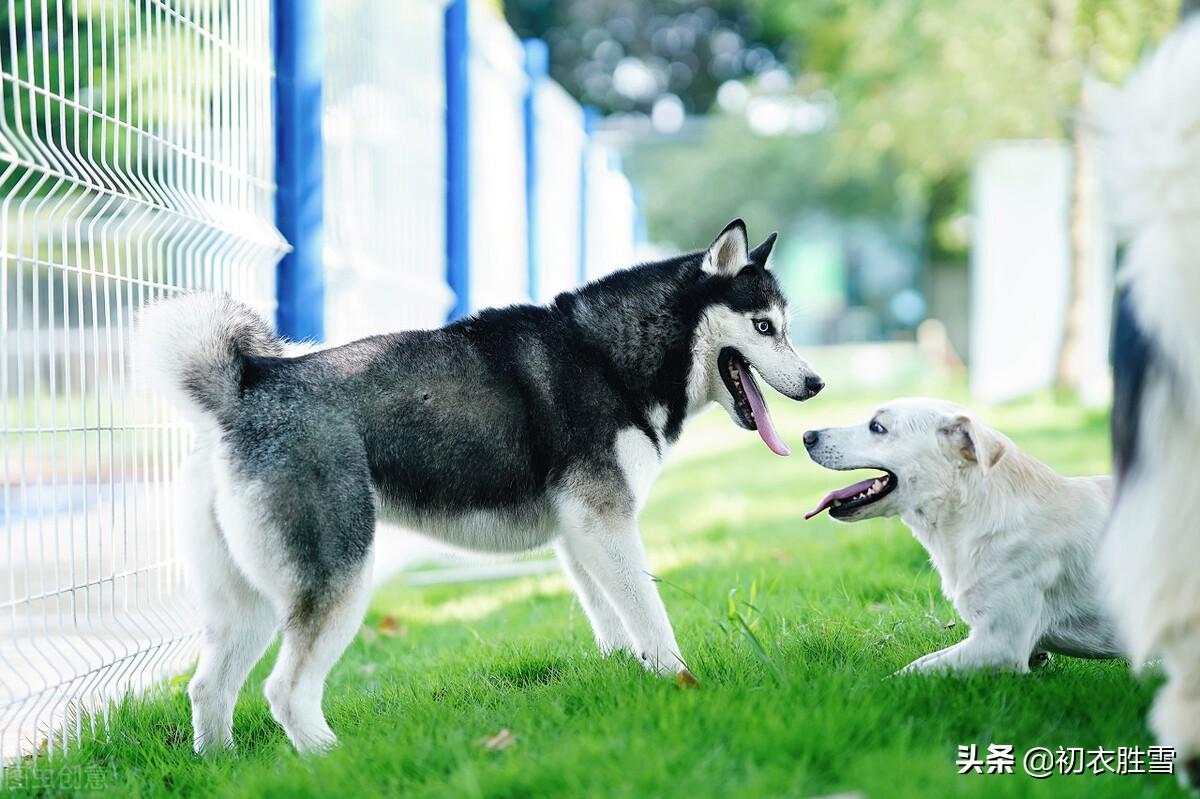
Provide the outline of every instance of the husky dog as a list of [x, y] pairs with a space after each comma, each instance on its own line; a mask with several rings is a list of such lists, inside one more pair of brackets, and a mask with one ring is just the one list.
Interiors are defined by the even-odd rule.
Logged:
[[1095, 551], [1110, 508], [1110, 477], [1063, 477], [1015, 446], [1013, 442], [954, 403], [925, 399], [897, 399], [878, 408], [868, 421], [856, 426], [807, 431], [803, 440], [813, 462], [834, 470], [877, 469], [884, 473], [828, 494], [806, 519], [828, 509], [832, 517], [845, 522], [898, 515], [928, 552], [942, 580], [943, 592], [971, 628], [966, 640], [915, 660], [903, 670], [938, 671], [995, 667], [1026, 672], [1053, 652], [1082, 657], [1117, 657], [1113, 625], [1103, 609], [1095, 578]]
[[1103, 571], [1112, 610], [1119, 622], [1122, 639], [1135, 665], [1160, 655], [1167, 679], [1157, 698], [1150, 722], [1162, 744], [1174, 747], [1192, 784], [1200, 787], [1200, 547], [1200, 495], [1189, 477], [1200, 448], [1200, 135], [1200, 19], [1194, 14], [1136, 71], [1121, 90], [1112, 89], [1098, 106], [1104, 161], [1117, 224], [1129, 243], [1118, 280], [1120, 289], [1114, 344], [1114, 396], [1112, 434], [1118, 485], [1115, 508], [1102, 550]]
[[778, 455], [789, 452], [776, 431], [752, 369], [783, 395], [802, 402], [824, 386], [789, 342], [787, 305], [768, 266], [775, 235], [750, 251], [744, 224], [736, 219], [703, 251], [629, 269], [558, 297], [548, 306], [489, 310], [437, 330], [396, 333], [291, 358], [265, 321], [227, 296], [189, 295], [148, 308], [141, 320], [142, 363], [192, 420], [199, 440], [181, 482], [187, 492], [183, 536], [203, 612], [203, 642], [197, 673], [190, 683], [195, 749], [232, 745], [232, 711], [239, 688], [277, 630], [282, 629], [282, 649], [264, 690], [274, 716], [299, 751], [323, 750], [337, 742], [320, 709], [325, 677], [355, 634], [366, 608], [375, 523], [381, 514], [456, 546], [492, 552], [522, 552], [553, 543], [594, 629], [601, 652], [628, 651], [655, 673], [692, 681], [647, 564], [636, 521], [653, 482], [687, 418], [716, 400], [743, 429], [755, 430]]

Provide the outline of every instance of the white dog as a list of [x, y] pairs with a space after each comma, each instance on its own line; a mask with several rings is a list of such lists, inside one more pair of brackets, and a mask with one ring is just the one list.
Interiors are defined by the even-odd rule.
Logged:
[[1116, 507], [1101, 552], [1106, 591], [1122, 637], [1135, 664], [1160, 655], [1167, 680], [1156, 701], [1150, 724], [1161, 742], [1176, 749], [1187, 780], [1200, 787], [1200, 538], [1200, 495], [1190, 478], [1200, 447], [1200, 164], [1200, 19], [1194, 18], [1174, 32], [1124, 86], [1101, 102], [1097, 121], [1104, 135], [1102, 155], [1117, 221], [1128, 243], [1120, 277], [1122, 291], [1114, 340], [1113, 446], [1118, 479]]
[[828, 509], [835, 520], [850, 521], [898, 515], [927, 550], [941, 578], [944, 593], [971, 628], [966, 640], [913, 661], [904, 671], [997, 667], [1026, 672], [1052, 652], [1081, 657], [1117, 657], [1113, 625], [1103, 610], [1094, 577], [1095, 552], [1111, 505], [1110, 477], [1062, 477], [953, 403], [924, 399], [900, 399], [884, 404], [862, 425], [808, 431], [803, 439], [813, 461], [832, 470], [877, 469], [884, 473], [829, 494], [806, 519]]

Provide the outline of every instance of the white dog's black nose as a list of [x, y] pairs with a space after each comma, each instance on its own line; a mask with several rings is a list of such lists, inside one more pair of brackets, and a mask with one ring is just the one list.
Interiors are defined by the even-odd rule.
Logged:
[[819, 439], [819, 433], [814, 430], [808, 430], [803, 435], [803, 442], [806, 448], [810, 449], [815, 446]]
[[825, 386], [825, 382], [818, 376], [812, 375], [805, 378], [804, 386], [806, 391], [807, 397], [810, 398], [820, 392]]

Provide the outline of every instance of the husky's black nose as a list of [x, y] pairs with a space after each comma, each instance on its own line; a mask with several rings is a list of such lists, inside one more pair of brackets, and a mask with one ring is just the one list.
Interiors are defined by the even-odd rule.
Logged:
[[807, 449], [810, 449], [815, 446], [819, 438], [819, 433], [814, 430], [808, 430], [803, 435], [803, 442]]
[[805, 378], [805, 388], [807, 393], [810, 398], [820, 392], [825, 386], [825, 382], [818, 376], [812, 375]]

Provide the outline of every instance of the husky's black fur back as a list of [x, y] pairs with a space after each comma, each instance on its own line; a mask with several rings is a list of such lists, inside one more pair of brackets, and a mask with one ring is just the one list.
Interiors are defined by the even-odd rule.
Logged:
[[[705, 308], [722, 303], [739, 312], [783, 302], [773, 276], [759, 263], [729, 277], [703, 273], [698, 253], [618, 272], [579, 290], [562, 294], [550, 306], [516, 306], [485, 311], [440, 329], [378, 336], [296, 358], [246, 356], [239, 402], [219, 416], [226, 438], [249, 474], [321, 468], [317, 454], [363, 447], [373, 484], [389, 503], [417, 510], [514, 509], [532, 502], [573, 467], [584, 463], [591, 474], [617, 476], [611, 448], [618, 430], [637, 426], [660, 447], [678, 437], [686, 411], [693, 336]], [[667, 423], [660, 434], [649, 418], [657, 405], [667, 410]]]

